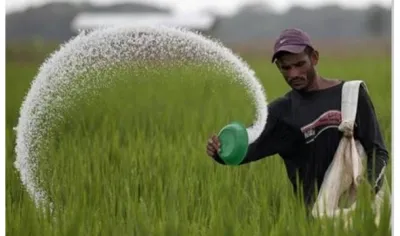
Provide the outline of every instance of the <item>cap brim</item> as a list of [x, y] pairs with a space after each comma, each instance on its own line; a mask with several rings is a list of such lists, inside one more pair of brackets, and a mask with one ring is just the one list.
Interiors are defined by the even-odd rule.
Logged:
[[284, 45], [276, 50], [272, 57], [272, 61], [273, 63], [275, 59], [277, 54], [280, 52], [284, 52], [295, 53], [295, 54], [300, 53], [304, 51], [306, 47], [306, 45]]

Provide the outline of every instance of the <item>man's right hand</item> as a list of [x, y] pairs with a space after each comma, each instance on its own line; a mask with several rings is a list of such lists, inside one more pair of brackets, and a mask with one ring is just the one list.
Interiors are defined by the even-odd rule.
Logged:
[[215, 157], [217, 154], [220, 148], [220, 143], [218, 137], [214, 134], [208, 139], [207, 148], [207, 154], [211, 157]]

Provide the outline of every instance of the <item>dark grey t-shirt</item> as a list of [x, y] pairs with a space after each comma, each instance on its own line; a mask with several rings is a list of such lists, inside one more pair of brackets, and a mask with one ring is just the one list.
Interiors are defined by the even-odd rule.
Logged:
[[[300, 180], [303, 184], [304, 195], [306, 203], [311, 203], [314, 195], [314, 183], [319, 188], [322, 183], [325, 172], [328, 168], [334, 156], [342, 135], [338, 128], [341, 121], [341, 99], [343, 80], [340, 84], [323, 90], [304, 93], [292, 91], [275, 100], [268, 105], [269, 112], [266, 126], [263, 132], [257, 140], [249, 146], [247, 156], [241, 164], [252, 162], [278, 153], [284, 161], [288, 176], [293, 185], [295, 191], [297, 190], [296, 179], [296, 171], [298, 171]], [[370, 184], [378, 183], [377, 191], [382, 183], [379, 179], [375, 181], [389, 158], [380, 130], [372, 103], [365, 89], [361, 85], [360, 89], [354, 134], [355, 139], [360, 140], [368, 155], [368, 169]], [[375, 160], [375, 170], [372, 174], [372, 160], [374, 148], [376, 153]], [[217, 155], [214, 159], [221, 164], [225, 164]]]

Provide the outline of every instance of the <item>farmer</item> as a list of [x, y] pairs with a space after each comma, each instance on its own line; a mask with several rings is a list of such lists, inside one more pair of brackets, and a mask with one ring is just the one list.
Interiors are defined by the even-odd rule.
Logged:
[[[285, 164], [288, 176], [296, 193], [298, 187], [302, 187], [305, 203], [309, 207], [315, 202], [315, 182], [319, 191], [324, 175], [334, 156], [342, 135], [338, 128], [341, 121], [341, 95], [344, 81], [336, 79], [324, 78], [317, 74], [316, 67], [320, 55], [313, 45], [308, 35], [300, 29], [287, 29], [282, 31], [275, 43], [272, 59], [288, 84], [292, 88], [289, 92], [271, 102], [268, 106], [268, 117], [266, 126], [259, 138], [250, 145], [246, 156], [241, 164], [253, 162], [272, 155], [279, 154]], [[368, 180], [376, 193], [381, 188], [384, 168], [388, 160], [388, 155], [372, 103], [365, 89], [361, 86], [359, 94], [358, 107], [354, 132], [354, 138], [362, 144], [368, 156], [367, 168]], [[207, 154], [220, 164], [225, 164], [218, 154], [220, 144], [217, 136], [212, 134], [207, 144]], [[296, 186], [296, 178], [297, 172], [302, 186]]]

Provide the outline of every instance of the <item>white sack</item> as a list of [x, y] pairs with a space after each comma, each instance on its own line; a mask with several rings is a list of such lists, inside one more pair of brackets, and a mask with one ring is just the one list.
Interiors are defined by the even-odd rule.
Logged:
[[[340, 215], [341, 211], [344, 216], [353, 211], [356, 205], [356, 196], [358, 187], [366, 170], [366, 154], [364, 149], [360, 142], [354, 139], [353, 132], [357, 108], [359, 87], [364, 82], [360, 81], [349, 81], [344, 84], [342, 92], [342, 122], [338, 129], [343, 132], [343, 136], [339, 144], [335, 154], [333, 160], [325, 174], [318, 196], [312, 210], [313, 217], [336, 217]], [[376, 195], [374, 205], [372, 206], [376, 213], [375, 223], [378, 225], [380, 216], [380, 208], [383, 201], [383, 196], [385, 188], [382, 188], [380, 192]], [[340, 198], [348, 196], [346, 205], [340, 206]], [[351, 223], [351, 221], [346, 223]]]

